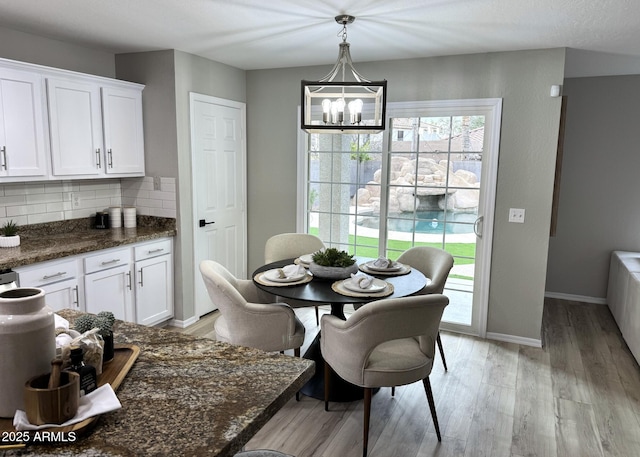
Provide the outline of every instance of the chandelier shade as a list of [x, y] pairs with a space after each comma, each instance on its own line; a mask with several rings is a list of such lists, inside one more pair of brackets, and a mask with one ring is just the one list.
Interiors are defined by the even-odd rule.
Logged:
[[339, 134], [360, 133], [378, 133], [385, 130], [387, 80], [377, 81], [371, 81], [365, 78], [355, 70], [350, 54], [349, 44], [346, 40], [346, 24], [351, 23], [356, 19], [352, 16], [342, 15], [335, 18], [336, 22], [342, 24], [343, 28], [341, 33], [343, 42], [339, 44], [339, 53], [338, 60], [329, 74], [317, 81], [301, 80], [301, 128], [308, 133], [335, 133]]

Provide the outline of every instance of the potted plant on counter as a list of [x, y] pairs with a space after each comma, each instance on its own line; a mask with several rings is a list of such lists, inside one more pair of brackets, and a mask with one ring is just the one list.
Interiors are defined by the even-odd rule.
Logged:
[[340, 251], [335, 248], [328, 248], [314, 253], [312, 257], [312, 261], [309, 266], [309, 271], [316, 277], [335, 280], [349, 278], [352, 273], [358, 272], [358, 266], [352, 255], [345, 251]]
[[20, 246], [20, 237], [17, 233], [18, 227], [11, 219], [3, 225], [0, 229], [0, 247], [4, 248], [15, 247]]
[[94, 328], [99, 328], [98, 332], [104, 341], [103, 363], [109, 362], [113, 359], [114, 355], [113, 326], [115, 322], [115, 318], [112, 312], [107, 311], [103, 311], [95, 315], [87, 314], [79, 316], [76, 320], [74, 326], [75, 330], [81, 333], [84, 333]]

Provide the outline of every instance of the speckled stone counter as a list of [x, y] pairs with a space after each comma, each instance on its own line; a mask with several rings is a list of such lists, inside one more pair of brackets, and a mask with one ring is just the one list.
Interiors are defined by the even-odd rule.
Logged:
[[[114, 330], [116, 343], [128, 343], [138, 345], [141, 349], [139, 357], [116, 393], [123, 407], [119, 410], [101, 416], [94, 429], [71, 444], [30, 446], [23, 449], [6, 451], [6, 455], [77, 456], [232, 456], [301, 388], [314, 372], [313, 362], [306, 359], [264, 352], [160, 329], [151, 328], [118, 321]], [[58, 313], [71, 321], [81, 313], [69, 310]]]
[[89, 218], [23, 226], [19, 227], [19, 233], [21, 240], [20, 246], [13, 248], [0, 248], [0, 270], [5, 270], [17, 267], [103, 249], [176, 235], [175, 219], [144, 216], [138, 216], [136, 228], [127, 229], [123, 228], [101, 230], [92, 228], [93, 220]]

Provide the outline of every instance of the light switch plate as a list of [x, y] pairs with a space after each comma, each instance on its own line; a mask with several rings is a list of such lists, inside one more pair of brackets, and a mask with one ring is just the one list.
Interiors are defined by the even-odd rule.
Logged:
[[509, 222], [520, 223], [524, 223], [525, 213], [525, 209], [519, 208], [510, 208], [509, 213]]

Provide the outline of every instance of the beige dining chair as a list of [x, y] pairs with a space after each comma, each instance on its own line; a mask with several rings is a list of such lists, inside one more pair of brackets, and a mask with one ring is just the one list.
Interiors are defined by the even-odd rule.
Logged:
[[[438, 248], [426, 246], [418, 246], [409, 249], [400, 255], [397, 261], [415, 268], [424, 274], [431, 281], [416, 294], [442, 294], [449, 274], [454, 262], [453, 256], [446, 251]], [[439, 351], [445, 370], [447, 370], [447, 366], [440, 334], [438, 331], [437, 338], [437, 343]]]
[[[310, 254], [326, 247], [319, 237], [311, 234], [301, 233], [285, 233], [271, 236], [265, 244], [265, 265], [277, 261], [292, 258], [296, 258], [302, 255]], [[310, 303], [306, 302], [293, 300], [288, 300], [287, 303], [294, 308], [303, 307], [308, 307]], [[319, 307], [315, 305], [316, 324], [319, 325]]]
[[441, 438], [429, 376], [433, 365], [436, 339], [443, 311], [448, 303], [448, 298], [440, 293], [374, 301], [356, 310], [346, 321], [332, 315], [323, 315], [321, 322], [321, 351], [325, 361], [325, 410], [328, 410], [328, 400], [331, 387], [331, 369], [346, 381], [364, 388], [364, 410], [363, 457], [367, 456], [372, 389], [382, 387], [392, 387], [409, 384], [422, 379], [438, 440]]
[[200, 264], [200, 271], [212, 303], [217, 306], [220, 311], [220, 315], [216, 320], [214, 326], [217, 339], [228, 343], [256, 348], [266, 351], [283, 351], [293, 349], [296, 356], [300, 357], [300, 348], [304, 342], [305, 328], [290, 306], [284, 303], [259, 303], [260, 297], [258, 290], [252, 280], [238, 279], [219, 263], [211, 260], [203, 260]]

